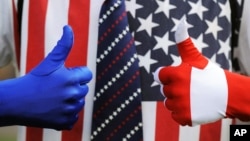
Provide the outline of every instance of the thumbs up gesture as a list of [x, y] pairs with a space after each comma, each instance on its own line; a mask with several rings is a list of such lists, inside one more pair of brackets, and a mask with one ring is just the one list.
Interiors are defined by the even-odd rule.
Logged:
[[164, 102], [166, 108], [172, 112], [172, 118], [181, 125], [187, 125], [191, 126], [213, 122], [222, 118], [228, 117], [233, 118], [238, 118], [245, 121], [250, 119], [250, 78], [224, 70], [204, 57], [196, 48], [188, 34], [188, 33], [185, 21], [182, 21], [178, 26], [175, 35], [178, 50], [182, 60], [182, 63], [178, 66], [169, 66], [158, 68], [154, 74], [154, 79], [162, 85], [162, 92], [166, 98]]
[[38, 127], [49, 128], [60, 130], [65, 129], [71, 129], [78, 118], [78, 112], [81, 110], [85, 103], [84, 98], [88, 91], [88, 87], [86, 84], [92, 79], [92, 74], [87, 67], [65, 68], [64, 63], [72, 47], [73, 41], [73, 30], [68, 26], [64, 26], [63, 35], [54, 48], [42, 62], [29, 73], [20, 78], [12, 79], [0, 82], [0, 126], [15, 125], [21, 125]]

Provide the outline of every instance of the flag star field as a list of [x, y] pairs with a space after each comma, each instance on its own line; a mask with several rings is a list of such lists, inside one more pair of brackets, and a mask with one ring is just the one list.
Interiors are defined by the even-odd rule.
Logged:
[[163, 100], [163, 96], [160, 93], [159, 85], [155, 83], [152, 74], [157, 68], [162, 66], [177, 65], [181, 62], [176, 46], [174, 36], [175, 31], [178, 24], [183, 18], [187, 20], [189, 33], [195, 45], [202, 54], [225, 69], [231, 69], [231, 61], [230, 53], [231, 49], [230, 45], [231, 29], [231, 19], [225, 11], [230, 10], [230, 4], [228, 0], [184, 0], [126, 0], [127, 11], [130, 25], [130, 29], [134, 37], [138, 55], [140, 61], [140, 65], [143, 99], [145, 101], [159, 101]]

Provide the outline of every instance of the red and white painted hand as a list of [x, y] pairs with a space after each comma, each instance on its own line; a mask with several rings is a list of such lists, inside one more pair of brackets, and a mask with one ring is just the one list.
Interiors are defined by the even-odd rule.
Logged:
[[162, 92], [166, 98], [164, 103], [167, 109], [171, 110], [173, 119], [182, 125], [187, 125], [191, 126], [213, 122], [225, 117], [238, 118], [245, 121], [250, 119], [250, 78], [245, 76], [244, 76], [224, 70], [204, 57], [195, 47], [190, 37], [189, 37], [185, 21], [183, 20], [178, 26], [175, 35], [178, 50], [182, 60], [182, 63], [178, 66], [167, 66], [158, 68], [154, 74], [154, 79], [162, 85]]

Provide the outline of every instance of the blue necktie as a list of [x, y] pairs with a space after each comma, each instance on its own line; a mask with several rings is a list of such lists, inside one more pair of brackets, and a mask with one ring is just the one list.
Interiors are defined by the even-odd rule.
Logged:
[[116, 141], [126, 141], [130, 140], [137, 141], [143, 140], [142, 135], [142, 124], [141, 101], [140, 76], [138, 63], [139, 63], [137, 56], [133, 38], [129, 30], [124, 0], [106, 0], [103, 4], [101, 10], [99, 21], [98, 47], [97, 54], [97, 62], [96, 86], [94, 100], [91, 140], [99, 141], [103, 140], [107, 141], [111, 140]]

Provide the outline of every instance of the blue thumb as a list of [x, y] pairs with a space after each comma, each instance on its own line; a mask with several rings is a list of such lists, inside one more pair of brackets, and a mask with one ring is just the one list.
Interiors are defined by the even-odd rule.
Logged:
[[72, 47], [73, 41], [73, 32], [71, 27], [67, 25], [63, 27], [63, 34], [61, 38], [57, 43], [57, 44], [54, 48], [40, 64], [30, 72], [34, 75], [48, 75], [53, 72], [55, 71], [63, 65]]

